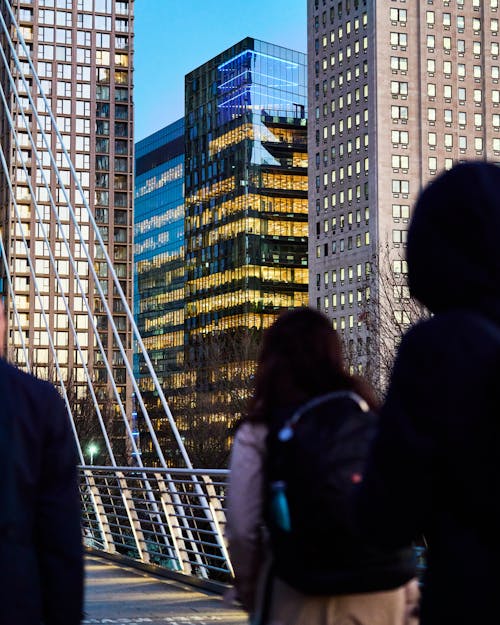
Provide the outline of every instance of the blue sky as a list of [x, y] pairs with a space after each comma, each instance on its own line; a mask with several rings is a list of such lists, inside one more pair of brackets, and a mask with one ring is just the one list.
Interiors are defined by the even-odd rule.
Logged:
[[135, 115], [135, 141], [139, 140], [181, 117], [184, 109], [184, 75], [230, 46], [247, 36], [306, 52], [306, 0], [135, 0], [135, 62], [134, 85]]

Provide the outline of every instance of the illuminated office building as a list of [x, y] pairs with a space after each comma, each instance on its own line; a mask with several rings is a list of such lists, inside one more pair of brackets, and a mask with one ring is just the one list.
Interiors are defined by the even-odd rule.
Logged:
[[[184, 119], [180, 120], [136, 143], [136, 169], [134, 226], [135, 234], [134, 246], [135, 284], [134, 313], [139, 330], [169, 405], [174, 415], [178, 414], [180, 409], [179, 390], [184, 385], [183, 368], [184, 344], [184, 197], [183, 193], [184, 173]], [[163, 449], [168, 454], [168, 423], [159, 417], [165, 413], [158, 403], [158, 398], [144, 362], [136, 355], [135, 367], [139, 378], [139, 385]], [[144, 458], [152, 451], [150, 440], [141, 428], [141, 448]]]
[[[126, 0], [9, 0], [67, 149], [128, 301], [132, 302], [133, 118], [132, 96], [133, 2]], [[20, 228], [15, 225], [15, 211], [3, 176], [1, 220], [19, 314], [30, 363], [39, 375], [52, 377], [56, 358], [64, 378], [73, 381], [80, 399], [88, 391], [85, 377], [59, 289], [49, 259], [48, 249], [41, 232], [26, 176], [21, 164], [25, 163], [50, 241], [83, 354], [96, 384], [101, 386], [97, 397], [109, 405], [109, 380], [69, 258], [49, 200], [21, 114], [25, 111], [39, 151], [42, 164], [84, 289], [87, 293], [100, 336], [112, 368], [112, 374], [122, 398], [131, 410], [124, 360], [114, 341], [106, 312], [98, 295], [82, 245], [79, 240], [66, 203], [22, 81], [17, 78], [21, 101], [9, 89], [10, 109], [22, 146], [22, 156], [17, 155], [12, 131], [6, 123], [2, 124], [2, 145], [7, 147], [8, 168], [21, 214], [23, 231], [28, 234], [31, 258], [36, 270], [36, 282], [30, 274]], [[38, 111], [79, 223], [116, 326], [131, 361], [131, 332], [129, 323], [81, 199], [22, 49], [13, 27], [11, 32]], [[12, 358], [21, 365], [26, 362], [9, 294], [4, 283], [8, 307]], [[4, 40], [2, 44], [15, 76], [20, 76], [14, 58]], [[2, 85], [8, 85], [7, 74], [2, 67]], [[55, 355], [50, 349], [49, 334], [54, 339]], [[42, 303], [49, 323], [43, 320]]]
[[185, 181], [186, 293], [185, 324], [186, 361], [191, 367], [192, 402], [202, 418], [225, 421], [239, 417], [244, 403], [241, 392], [253, 370], [255, 346], [262, 330], [270, 325], [280, 311], [307, 304], [307, 181], [306, 58], [304, 54], [250, 38], [246, 38], [188, 74], [185, 81], [186, 163]]
[[381, 321], [405, 329], [411, 320], [408, 289], [405, 284], [405, 261], [406, 233], [412, 207], [422, 187], [439, 172], [464, 159], [486, 159], [500, 162], [500, 45], [498, 0], [415, 0], [308, 0], [309, 138], [310, 222], [309, 241], [310, 303], [329, 315], [361, 361], [370, 353], [369, 340], [380, 340], [377, 347], [393, 351], [398, 332], [383, 336]]

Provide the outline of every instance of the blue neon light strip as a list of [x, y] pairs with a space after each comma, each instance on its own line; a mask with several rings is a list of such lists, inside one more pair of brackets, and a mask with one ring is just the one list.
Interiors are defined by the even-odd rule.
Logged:
[[[226, 87], [224, 85], [229, 85], [238, 78], [244, 75], [249, 72], [256, 78], [261, 77], [269, 78], [273, 80], [278, 81], [276, 84], [272, 84], [266, 83], [266, 86], [273, 88], [278, 88], [286, 86], [294, 87], [298, 86], [298, 82], [295, 82], [279, 78], [279, 77], [266, 74], [252, 70], [248, 69], [243, 72], [219, 85], [218, 89], [223, 90], [228, 90], [234, 88], [230, 86]], [[254, 83], [256, 82], [254, 79]]]
[[292, 61], [285, 60], [275, 56], [255, 51], [256, 50], [245, 50], [234, 57], [223, 63], [216, 68], [220, 71], [227, 65], [234, 62], [237, 59], [247, 54], [259, 56], [281, 62], [286, 64], [293, 68], [297, 68], [298, 64]]
[[[276, 97], [269, 94], [265, 94], [261, 92], [256, 91], [252, 91], [252, 95], [258, 96], [262, 96], [264, 100], [271, 100], [285, 102], [289, 104], [295, 104], [292, 100], [281, 98]], [[231, 98], [220, 103], [218, 106], [220, 108], [226, 107], [230, 102], [238, 98], [241, 98], [251, 91], [250, 87], [248, 87], [244, 90]], [[255, 102], [250, 106], [255, 106], [260, 103]], [[262, 106], [265, 108], [265, 105]]]

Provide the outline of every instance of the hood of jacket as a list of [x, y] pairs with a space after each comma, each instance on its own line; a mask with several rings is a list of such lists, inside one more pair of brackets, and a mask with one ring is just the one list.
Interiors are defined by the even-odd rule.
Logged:
[[474, 161], [458, 165], [438, 177], [425, 188], [418, 199], [409, 228], [407, 253], [410, 293], [434, 313], [455, 308], [486, 310], [494, 309], [500, 314], [500, 168], [490, 163]]

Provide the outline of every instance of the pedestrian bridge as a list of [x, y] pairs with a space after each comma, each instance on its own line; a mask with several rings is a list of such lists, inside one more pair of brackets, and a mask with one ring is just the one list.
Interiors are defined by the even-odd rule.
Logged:
[[86, 565], [86, 615], [83, 623], [168, 623], [199, 624], [208, 623], [235, 624], [245, 622], [244, 612], [223, 604], [222, 593], [231, 581], [232, 570], [224, 539], [225, 516], [224, 501], [228, 470], [205, 470], [83, 466], [80, 471], [84, 542], [88, 553]]
[[86, 560], [86, 577], [85, 610], [82, 625], [98, 624], [133, 625], [145, 624], [158, 625], [162, 624], [179, 625], [242, 625], [247, 622], [244, 613], [240, 610], [225, 606], [221, 596], [207, 590], [192, 588], [180, 582], [155, 576], [118, 563], [108, 561], [100, 557], [88, 556]]
[[[102, 591], [99, 579], [114, 579], [112, 571], [128, 579], [120, 565], [132, 566], [143, 573], [134, 573], [137, 586], [133, 593], [141, 593], [145, 583], [144, 573], [167, 578], [176, 582], [175, 588], [182, 588], [185, 596], [188, 585], [219, 593], [231, 582], [232, 570], [224, 539], [225, 517], [224, 502], [228, 470], [169, 469], [138, 467], [82, 466], [80, 470], [80, 489], [82, 502], [84, 543], [92, 557], [89, 561], [89, 582], [94, 597]], [[171, 587], [157, 581], [154, 585], [159, 594]], [[116, 601], [121, 610], [125, 610], [128, 600], [125, 594], [125, 602]], [[98, 568], [96, 555], [108, 558], [108, 562], [102, 561]], [[117, 587], [113, 592], [119, 595], [121, 591], [116, 580]], [[152, 597], [152, 602], [155, 606], [161, 599]], [[109, 564], [110, 557], [115, 564]], [[103, 588], [109, 582], [103, 581]]]

